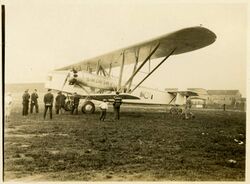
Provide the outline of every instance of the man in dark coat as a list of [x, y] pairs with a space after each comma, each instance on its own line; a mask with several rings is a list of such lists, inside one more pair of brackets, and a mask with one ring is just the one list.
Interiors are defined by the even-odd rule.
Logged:
[[61, 92], [58, 92], [58, 93], [55, 99], [55, 106], [56, 114], [59, 114], [60, 108], [61, 110], [61, 101], [60, 103], [61, 96]]
[[122, 99], [119, 94], [119, 92], [116, 92], [116, 96], [114, 97], [114, 101], [113, 105], [114, 109], [114, 118], [115, 120], [119, 120], [120, 118], [120, 107], [122, 103]]
[[52, 93], [51, 94], [51, 89], [48, 89], [48, 93], [45, 94], [44, 99], [45, 108], [44, 111], [44, 119], [45, 119], [48, 108], [49, 109], [50, 117], [51, 120], [52, 118], [52, 110], [54, 97]]
[[73, 101], [72, 99], [73, 103], [71, 114], [74, 114], [75, 109], [76, 110], [76, 114], [78, 114], [78, 109], [80, 98], [80, 96], [75, 92], [73, 96]]
[[61, 115], [62, 112], [62, 108], [65, 108], [65, 103], [66, 97], [63, 93], [62, 95], [62, 92], [58, 92], [58, 96], [57, 94], [56, 98], [55, 106], [56, 110], [56, 114], [59, 114], [59, 111]]
[[28, 89], [26, 90], [25, 91], [22, 97], [23, 101], [22, 100], [23, 108], [22, 115], [24, 116], [28, 115], [28, 111], [29, 105], [30, 94], [28, 93]]
[[32, 115], [33, 111], [34, 106], [35, 106], [36, 112], [37, 114], [38, 112], [38, 99], [37, 101], [38, 97], [37, 91], [36, 88], [32, 94], [31, 93], [31, 97], [30, 112]]
[[61, 94], [61, 109], [62, 107], [65, 111], [66, 98], [68, 98], [63, 94]]

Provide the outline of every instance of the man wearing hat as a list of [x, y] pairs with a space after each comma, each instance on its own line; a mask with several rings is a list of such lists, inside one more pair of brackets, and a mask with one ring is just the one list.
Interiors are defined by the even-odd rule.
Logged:
[[114, 118], [115, 120], [119, 120], [120, 118], [120, 107], [122, 103], [122, 98], [120, 96], [118, 91], [117, 90], [116, 95], [114, 98], [114, 101], [113, 105], [114, 109]]
[[34, 91], [31, 95], [31, 99], [30, 110], [31, 115], [33, 113], [33, 109], [35, 105], [36, 113], [38, 113], [38, 99], [37, 101], [38, 97], [37, 91], [35, 88]]
[[61, 96], [61, 92], [59, 91], [57, 94], [56, 98], [55, 99], [55, 106], [56, 114], [59, 114], [60, 108], [61, 110], [60, 104], [61, 104], [60, 100]]
[[73, 115], [75, 110], [76, 110], [76, 114], [78, 114], [78, 109], [80, 98], [80, 96], [75, 92], [73, 96], [73, 101], [72, 99], [73, 103], [71, 114]]
[[29, 105], [30, 94], [28, 93], [28, 89], [26, 90], [25, 91], [22, 97], [23, 101], [22, 100], [23, 108], [22, 115], [24, 116], [28, 115], [28, 111]]
[[49, 109], [50, 117], [51, 120], [52, 118], [52, 110], [54, 97], [52, 93], [51, 94], [51, 89], [48, 89], [48, 93], [45, 94], [44, 99], [45, 108], [44, 111], [44, 119], [45, 119], [48, 108]]
[[103, 99], [103, 101], [99, 106], [101, 110], [100, 119], [100, 121], [105, 121], [106, 115], [106, 111], [108, 110], [108, 106], [107, 101], [106, 99]]
[[61, 115], [62, 113], [62, 108], [64, 108], [65, 104], [66, 96], [62, 94], [61, 90], [60, 93], [59, 91], [57, 97], [56, 95], [56, 100], [55, 104], [56, 114], [59, 114], [59, 111]]

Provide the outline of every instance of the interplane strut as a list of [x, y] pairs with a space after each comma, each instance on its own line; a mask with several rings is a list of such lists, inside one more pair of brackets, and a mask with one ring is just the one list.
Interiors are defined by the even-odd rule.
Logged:
[[128, 85], [128, 84], [140, 70], [146, 63], [149, 59], [156, 51], [160, 45], [160, 44], [159, 42], [153, 50], [142, 63], [137, 69], [131, 76], [128, 80], [124, 85], [124, 86]]
[[140, 84], [146, 80], [160, 65], [170, 56], [173, 54], [176, 49], [176, 48], [172, 50], [169, 55], [166, 56], [153, 70], [149, 73], [148, 74], [145, 78], [144, 76], [144, 79], [133, 88], [134, 89], [129, 92], [132, 93], [139, 85], [140, 87]]

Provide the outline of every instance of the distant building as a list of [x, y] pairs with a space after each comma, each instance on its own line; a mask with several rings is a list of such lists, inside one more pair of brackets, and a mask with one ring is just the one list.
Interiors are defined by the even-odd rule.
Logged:
[[241, 94], [239, 90], [207, 90], [208, 95], [207, 98], [207, 104], [219, 104], [234, 105], [238, 102], [241, 101]]
[[242, 98], [238, 101], [236, 101], [235, 108], [238, 109], [242, 110], [242, 111], [246, 112], [246, 98]]
[[[199, 96], [195, 96], [191, 97], [192, 103], [195, 107], [201, 107], [206, 108], [208, 104], [209, 107], [220, 107], [224, 104], [231, 106], [231, 108], [242, 109], [246, 109], [246, 99], [244, 98], [242, 98], [242, 96], [239, 90], [207, 90], [203, 88], [187, 88], [188, 91], [196, 92], [198, 95]], [[177, 88], [166, 88], [165, 90], [169, 92], [177, 91], [179, 89]]]
[[187, 90], [197, 93], [199, 96], [198, 97], [203, 99], [207, 99], [208, 94], [206, 89], [202, 88], [187, 88]]

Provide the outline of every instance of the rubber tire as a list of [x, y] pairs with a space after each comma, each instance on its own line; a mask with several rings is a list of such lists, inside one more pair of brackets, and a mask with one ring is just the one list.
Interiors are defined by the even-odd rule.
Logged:
[[178, 113], [181, 114], [183, 113], [183, 110], [180, 108], [178, 108]]
[[94, 103], [90, 101], [86, 101], [83, 105], [81, 109], [83, 114], [84, 113], [90, 114], [95, 112], [95, 107]]
[[174, 107], [170, 109], [170, 114], [177, 114], [177, 111], [175, 107]]

